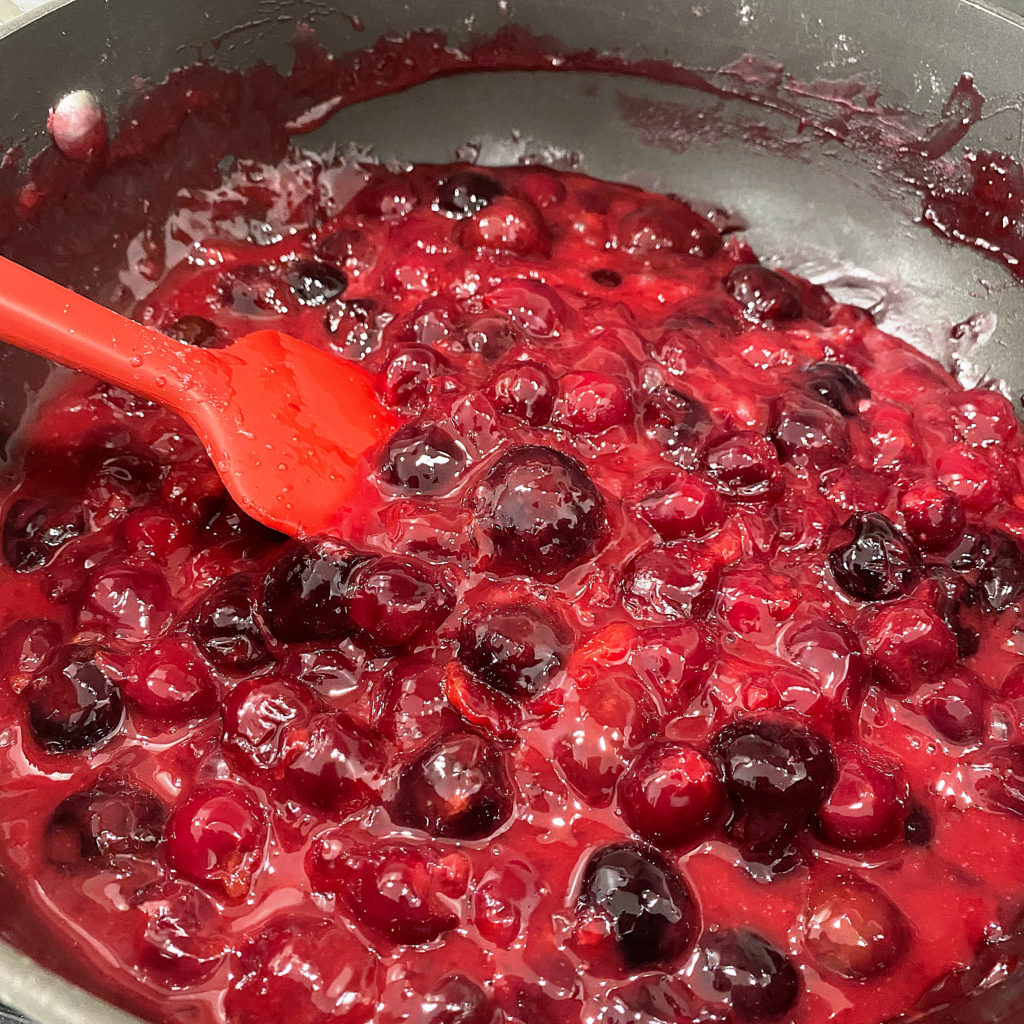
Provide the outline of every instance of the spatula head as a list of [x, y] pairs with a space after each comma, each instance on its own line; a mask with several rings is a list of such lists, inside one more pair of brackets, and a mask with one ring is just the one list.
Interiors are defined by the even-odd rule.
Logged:
[[369, 470], [367, 455], [396, 430], [400, 422], [378, 402], [371, 375], [363, 368], [282, 333], [266, 329], [237, 339], [230, 348], [216, 351], [218, 370], [216, 377], [196, 383], [207, 392], [193, 423], [233, 497], [246, 512], [265, 524], [295, 537], [327, 533], [339, 528]]

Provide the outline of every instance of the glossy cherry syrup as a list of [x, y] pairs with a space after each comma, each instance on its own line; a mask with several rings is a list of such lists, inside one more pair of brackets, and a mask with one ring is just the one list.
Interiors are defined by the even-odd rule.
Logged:
[[189, 344], [214, 345], [271, 325], [367, 366], [404, 424], [368, 464], [362, 503], [340, 536], [290, 540], [249, 521], [230, 501], [194, 437], [167, 412], [108, 386], [73, 378], [32, 423], [2, 499], [0, 831], [6, 875], [15, 880], [67, 972], [156, 1020], [246, 1024], [287, 1017], [303, 1024], [689, 1021], [878, 1024], [908, 1010], [1012, 927], [1024, 903], [1024, 692], [1019, 624], [1024, 585], [1021, 434], [1009, 402], [994, 391], [963, 391], [942, 369], [807, 282], [772, 269], [681, 201], [540, 168], [421, 167], [402, 174], [305, 158], [276, 165], [238, 164], [224, 187], [183, 196], [166, 229], [188, 253], [138, 306], [136, 316]]

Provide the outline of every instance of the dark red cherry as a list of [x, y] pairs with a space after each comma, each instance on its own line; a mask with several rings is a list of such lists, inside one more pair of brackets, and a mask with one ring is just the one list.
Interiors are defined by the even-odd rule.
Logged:
[[385, 482], [406, 492], [418, 494], [435, 494], [449, 491], [466, 464], [466, 454], [461, 445], [446, 431], [438, 426], [414, 421], [403, 426], [394, 434], [385, 447], [380, 475]]
[[959, 500], [945, 488], [938, 484], [920, 482], [913, 485], [900, 496], [899, 505], [909, 536], [923, 551], [947, 550], [960, 538], [966, 523], [965, 513]]
[[171, 338], [197, 348], [226, 348], [232, 340], [225, 331], [210, 320], [201, 316], [187, 315], [179, 318], [166, 327], [162, 328], [162, 332]]
[[907, 813], [907, 787], [895, 766], [855, 745], [848, 745], [837, 750], [837, 777], [836, 784], [818, 811], [817, 826], [819, 833], [826, 842], [842, 849], [862, 849], [883, 846], [902, 834]]
[[434, 632], [449, 614], [455, 597], [434, 568], [424, 562], [407, 560], [391, 556], [382, 556], [365, 562], [354, 571], [349, 581], [349, 613], [353, 624], [380, 646], [393, 649], [411, 646], [419, 637]]
[[33, 737], [49, 753], [58, 753], [83, 751], [107, 742], [120, 730], [124, 719], [124, 712], [119, 673], [114, 671], [106, 651], [96, 646], [72, 644], [53, 649], [20, 695], [27, 705], [29, 726]]
[[450, 369], [447, 360], [433, 349], [420, 344], [400, 347], [392, 353], [381, 371], [384, 398], [388, 406], [401, 413], [419, 413], [426, 404], [430, 380]]
[[713, 605], [720, 572], [719, 562], [708, 552], [677, 545], [666, 545], [643, 550], [627, 563], [622, 570], [622, 603], [627, 612], [636, 619], [657, 621], [704, 618]]
[[698, 911], [694, 898], [683, 880], [654, 848], [631, 843], [622, 843], [603, 848], [591, 856], [584, 870], [577, 906], [583, 924], [596, 919], [610, 928], [615, 947], [626, 969], [656, 967], [668, 968], [677, 963], [696, 937], [698, 926]]
[[285, 265], [284, 278], [298, 301], [302, 306], [313, 307], [322, 306], [342, 293], [347, 285], [346, 275], [341, 271], [324, 263], [306, 259], [301, 259]]
[[976, 769], [976, 789], [991, 807], [1024, 818], [1024, 745], [1008, 744], [979, 752]]
[[771, 436], [782, 462], [805, 470], [816, 472], [848, 463], [852, 451], [848, 427], [842, 415], [817, 403], [785, 397], [780, 403], [775, 413]]
[[523, 603], [506, 606], [483, 607], [468, 614], [463, 620], [459, 633], [459, 660], [485, 684], [517, 700], [526, 700], [545, 689], [554, 673], [562, 666], [566, 651], [565, 643], [548, 618], [537, 608]]
[[165, 834], [167, 857], [171, 866], [182, 875], [196, 882], [208, 885], [231, 898], [240, 898], [249, 892], [253, 876], [262, 862], [267, 835], [267, 824], [264, 810], [251, 792], [232, 782], [214, 781], [201, 786], [186, 797], [169, 818]]
[[422, 1004], [425, 1015], [424, 1024], [497, 1024], [500, 1017], [500, 1012], [492, 999], [476, 984], [463, 975], [455, 974], [443, 980], [423, 999]]
[[523, 420], [533, 426], [543, 426], [550, 421], [558, 393], [558, 384], [546, 368], [536, 362], [522, 361], [514, 364], [496, 376], [491, 385], [491, 394], [499, 410]]
[[316, 715], [308, 721], [308, 732], [303, 738], [299, 751], [284, 768], [282, 783], [283, 792], [302, 803], [341, 817], [367, 805], [380, 779], [383, 759], [370, 738], [351, 718], [340, 712]]
[[712, 751], [722, 766], [727, 791], [736, 808], [736, 815], [729, 826], [730, 833], [744, 850], [755, 856], [772, 857], [803, 829], [819, 809], [836, 782], [836, 762], [828, 742], [816, 732], [795, 722], [762, 718], [740, 718], [724, 726], [713, 739]]
[[855, 416], [859, 411], [860, 403], [870, 399], [871, 391], [856, 371], [841, 363], [824, 361], [810, 365], [804, 369], [805, 384], [808, 391], [826, 405], [845, 416]]
[[102, 778], [95, 785], [65, 798], [54, 810], [43, 836], [44, 854], [48, 863], [64, 871], [74, 872], [88, 868], [92, 870], [117, 870], [135, 860], [153, 860], [162, 837], [167, 810], [153, 794], [135, 785], [116, 778]]
[[480, 172], [466, 170], [456, 172], [443, 179], [439, 185], [432, 205], [435, 210], [452, 218], [461, 219], [468, 218], [481, 211], [497, 198], [504, 195], [504, 190], [497, 180]]
[[860, 981], [881, 976], [902, 961], [910, 948], [910, 929], [905, 917], [890, 899], [874, 886], [854, 876], [841, 876], [817, 886], [809, 898], [802, 917], [802, 928], [806, 947], [818, 966], [833, 974]]
[[710, 999], [727, 1003], [738, 1021], [749, 1024], [779, 1019], [791, 1011], [799, 996], [801, 988], [800, 976], [792, 962], [781, 950], [758, 934], [746, 928], [732, 929], [711, 928], [702, 941], [694, 981], [696, 990]]
[[617, 233], [619, 246], [629, 252], [644, 254], [657, 251], [666, 251], [706, 258], [713, 256], [721, 248], [721, 240], [718, 232], [711, 223], [678, 200], [656, 199], [631, 209], [622, 220]]
[[625, 821], [640, 836], [658, 844], [677, 846], [694, 841], [701, 836], [718, 813], [724, 794], [717, 766], [692, 746], [680, 743], [660, 742], [650, 746], [620, 781], [618, 789], [620, 807]]
[[[446, 858], [438, 851], [425, 846], [390, 842], [354, 847], [340, 832], [329, 830], [315, 838], [309, 854], [308, 869], [314, 889], [340, 895], [349, 914], [375, 931], [401, 944], [416, 945], [433, 941], [457, 926], [459, 918], [454, 901], [445, 898], [452, 881], [442, 861], [448, 859], [464, 860], [460, 854], [452, 853]], [[461, 887], [464, 891], [469, 869], [466, 863]]]
[[513, 791], [504, 756], [497, 747], [476, 734], [451, 734], [430, 746], [402, 770], [392, 810], [392, 818], [399, 824], [423, 830], [438, 837], [471, 840], [482, 839], [494, 833], [512, 815]]
[[78, 503], [52, 502], [26, 498], [16, 500], [9, 508], [4, 519], [2, 535], [3, 555], [8, 564], [18, 572], [28, 572], [48, 564], [68, 542], [83, 534], [86, 528], [84, 512]]
[[297, 542], [287, 548], [272, 566], [266, 578], [262, 599], [263, 618], [272, 637], [284, 643], [296, 643], [341, 639], [352, 631], [346, 589], [349, 577], [358, 560], [348, 548], [330, 539], [317, 541]]
[[226, 672], [247, 672], [266, 664], [271, 660], [256, 616], [253, 583], [247, 576], [239, 575], [230, 578], [211, 589], [195, 606], [190, 616], [189, 630], [198, 649], [216, 668]]
[[511, 449], [495, 463], [477, 490], [475, 504], [479, 521], [494, 547], [494, 568], [536, 576], [561, 575], [571, 567], [591, 555], [606, 530], [605, 501], [583, 466], [576, 460], [551, 448], [535, 445], [525, 445]]
[[737, 266], [729, 273], [724, 282], [725, 289], [741, 306], [749, 319], [761, 323], [773, 323], [797, 319], [803, 314], [802, 305], [798, 289], [783, 276], [757, 264]]
[[1009, 534], [996, 530], [988, 538], [988, 554], [978, 576], [978, 588], [984, 606], [995, 612], [1003, 612], [1019, 601], [1024, 592], [1024, 552], [1019, 541]]
[[829, 561], [835, 581], [844, 592], [854, 598], [866, 601], [889, 601], [907, 594], [921, 570], [921, 557], [914, 543], [897, 529], [890, 520], [880, 513], [856, 513], [842, 526], [843, 533], [852, 534], [852, 539], [830, 551]]
[[739, 431], [718, 442], [706, 452], [704, 458], [706, 469], [722, 494], [739, 501], [755, 501], [777, 497], [782, 485], [778, 455], [772, 443], [761, 435], [752, 431]]

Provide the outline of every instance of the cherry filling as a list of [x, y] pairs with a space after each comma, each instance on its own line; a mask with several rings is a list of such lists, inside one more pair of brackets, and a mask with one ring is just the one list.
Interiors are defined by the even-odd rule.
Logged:
[[747, 246], [678, 200], [541, 168], [418, 167], [402, 174], [301, 156], [275, 166], [237, 163], [220, 189], [190, 191], [157, 234], [191, 253], [170, 269], [151, 254], [125, 272], [145, 297], [135, 314], [184, 344], [217, 349], [253, 329], [275, 326], [369, 369], [402, 426], [365, 460], [365, 486], [332, 535], [290, 540], [251, 522], [232, 502], [193, 435], [173, 415], [116, 388], [70, 377], [26, 429], [0, 498], [0, 858], [32, 911], [12, 929], [55, 950], [65, 972], [154, 1020], [203, 1024], [394, 1024], [675, 1023], [880, 1024], [945, 1000], [966, 1024], [972, 962], [996, 978], [1012, 969], [1024, 885], [1018, 863], [1024, 836], [1024, 536], [1021, 435], [1010, 404], [993, 390], [962, 390], [940, 368], [804, 280], [760, 265]]

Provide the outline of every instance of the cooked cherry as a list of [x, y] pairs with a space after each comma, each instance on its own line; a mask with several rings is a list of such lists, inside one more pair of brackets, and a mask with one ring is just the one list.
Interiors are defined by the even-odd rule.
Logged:
[[876, 887], [854, 876], [842, 876], [818, 886], [810, 897], [804, 911], [802, 925], [806, 946], [818, 966], [841, 977], [862, 980], [876, 977], [890, 970], [904, 958], [910, 946], [909, 925], [899, 909]]
[[727, 516], [719, 495], [697, 476], [680, 472], [669, 482], [645, 495], [636, 505], [637, 511], [658, 533], [664, 540], [671, 541], [691, 538], [700, 539], [721, 526]]
[[266, 648], [255, 610], [252, 580], [245, 576], [235, 576], [218, 585], [197, 603], [190, 617], [189, 628], [198, 650], [218, 669], [228, 672], [247, 672], [268, 663], [272, 659]]
[[239, 684], [230, 692], [223, 706], [223, 750], [230, 760], [243, 771], [276, 773], [287, 760], [303, 747], [309, 734], [309, 723], [319, 706], [316, 696], [302, 684], [273, 676], [263, 676]]
[[962, 505], [956, 497], [941, 485], [922, 482], [913, 485], [900, 496], [899, 505], [909, 536], [924, 551], [946, 550], [959, 539], [964, 529], [966, 520]]
[[222, 348], [230, 344], [231, 340], [224, 331], [211, 321], [201, 316], [187, 315], [179, 318], [161, 330], [169, 337], [197, 348]]
[[679, 546], [663, 546], [642, 551], [624, 566], [622, 572], [622, 603], [626, 611], [636, 619], [660, 621], [706, 617], [714, 602], [720, 568], [716, 559], [706, 551], [695, 551]]
[[791, 960], [780, 950], [757, 933], [745, 928], [733, 930], [712, 928], [702, 941], [697, 969], [701, 976], [694, 981], [699, 990], [708, 988], [708, 997], [727, 1002], [738, 1020], [750, 1023], [773, 1020], [788, 1013], [796, 1003], [801, 989], [800, 977]]
[[423, 1024], [496, 1024], [499, 1012], [493, 1001], [479, 986], [461, 974], [455, 974], [441, 981], [423, 1000], [422, 1005], [426, 1016]]
[[646, 253], [662, 250], [708, 258], [714, 255], [721, 246], [720, 236], [712, 224], [680, 201], [659, 200], [644, 204], [630, 211], [623, 219], [618, 232], [620, 246], [629, 252]]
[[455, 927], [460, 920], [451, 902], [445, 899], [448, 880], [442, 866], [440, 853], [425, 846], [391, 842], [354, 848], [338, 834], [328, 831], [315, 838], [308, 860], [310, 877], [314, 888], [341, 896], [347, 910], [361, 922], [398, 943], [416, 945], [434, 940]]
[[702, 447], [712, 426], [711, 414], [702, 403], [681, 390], [663, 384], [655, 387], [646, 397], [641, 408], [641, 425], [647, 436], [659, 442], [675, 461], [687, 462]]
[[592, 371], [568, 372], [559, 381], [558, 422], [576, 431], [595, 433], [621, 425], [631, 414], [631, 407], [626, 389], [621, 382], [606, 374]]
[[209, 885], [231, 898], [242, 897], [249, 892], [253, 876], [262, 861], [267, 835], [267, 825], [262, 807], [252, 794], [233, 782], [216, 781], [197, 788], [176, 808], [168, 821], [165, 836], [168, 863], [180, 874], [196, 882]]
[[1024, 553], [1019, 542], [1009, 534], [996, 530], [988, 538], [988, 554], [978, 576], [978, 586], [983, 603], [991, 611], [1002, 612], [1015, 605], [1024, 593]]
[[976, 783], [977, 790], [992, 807], [1024, 818], [1024, 745], [1009, 744], [997, 747], [979, 755], [978, 772]]
[[285, 279], [299, 303], [305, 306], [322, 306], [342, 293], [348, 284], [344, 273], [323, 263], [311, 260], [299, 260], [286, 266], [284, 275]]
[[495, 568], [540, 576], [560, 575], [593, 552], [606, 529], [605, 500], [582, 465], [576, 460], [551, 448], [535, 445], [525, 445], [511, 449], [494, 464], [477, 491], [476, 507], [479, 520], [493, 546]]
[[454, 598], [450, 590], [434, 569], [422, 562], [415, 562], [389, 556], [382, 556], [365, 562], [354, 571], [349, 582], [349, 613], [353, 624], [380, 646], [393, 649], [412, 645], [420, 636], [435, 631], [451, 610]]
[[736, 807], [736, 815], [729, 826], [730, 833], [751, 855], [772, 857], [807, 824], [819, 809], [837, 781], [835, 760], [828, 742], [814, 731], [799, 724], [762, 718], [743, 718], [729, 723], [718, 732], [712, 744], [712, 751], [722, 765], [727, 792]]
[[132, 860], [154, 858], [162, 836], [166, 810], [152, 793], [120, 779], [102, 778], [94, 786], [65, 798], [54, 811], [44, 833], [43, 844], [47, 862], [65, 871], [79, 871], [91, 865], [109, 870], [116, 870]]
[[870, 399], [871, 391], [856, 371], [841, 363], [822, 361], [806, 367], [803, 372], [808, 391], [834, 410], [846, 416], [854, 416], [859, 412], [860, 403]]
[[402, 770], [391, 814], [396, 823], [424, 830], [438, 837], [469, 840], [486, 838], [500, 828], [512, 813], [513, 803], [512, 786], [503, 754], [488, 741], [477, 735], [467, 733], [450, 735], [430, 746]]
[[742, 307], [749, 318], [757, 322], [772, 323], [796, 319], [803, 313], [799, 292], [785, 277], [757, 264], [738, 266], [730, 272], [724, 282], [726, 290]]
[[678, 962], [695, 938], [698, 925], [698, 910], [693, 897], [684, 881], [655, 849], [630, 843], [622, 843], [603, 848], [591, 856], [584, 870], [578, 901], [578, 911], [584, 920], [595, 917], [602, 919], [610, 926], [616, 949], [627, 969], [658, 966], [667, 968]]
[[843, 849], [875, 848], [889, 843], [902, 833], [907, 815], [907, 786], [900, 778], [896, 767], [856, 746], [850, 745], [837, 751], [837, 779], [834, 787], [818, 811], [818, 832], [826, 842]]
[[105, 651], [99, 647], [82, 644], [57, 647], [47, 657], [21, 695], [27, 706], [29, 726], [36, 741], [49, 753], [84, 751], [109, 741], [121, 728], [124, 715], [119, 673], [115, 673]]
[[395, 350], [384, 365], [380, 375], [383, 382], [383, 396], [388, 406], [399, 412], [411, 413], [420, 412], [426, 403], [430, 380], [449, 368], [447, 360], [433, 349], [418, 345], [410, 345]]
[[539, 609], [522, 603], [498, 607], [484, 607], [464, 617], [459, 633], [459, 659], [468, 669], [489, 686], [518, 700], [526, 700], [545, 689], [554, 673], [562, 666], [566, 651], [566, 643], [551, 622]]
[[497, 198], [504, 194], [504, 190], [496, 179], [478, 172], [466, 170], [456, 172], [443, 179], [439, 185], [433, 205], [434, 209], [450, 217], [458, 219], [468, 218], [481, 211]]
[[558, 393], [558, 385], [546, 368], [534, 362], [523, 361], [516, 363], [495, 378], [491, 386], [491, 393], [499, 409], [503, 412], [517, 417], [534, 426], [543, 426], [550, 420]]
[[80, 626], [102, 629], [111, 635], [142, 639], [159, 634], [168, 623], [172, 615], [170, 590], [163, 573], [155, 569], [129, 566], [108, 566], [93, 573], [83, 597], [79, 620]]
[[603, 671], [577, 694], [577, 703], [568, 703], [562, 717], [567, 723], [563, 737], [556, 746], [555, 759], [568, 782], [592, 807], [605, 807], [611, 802], [617, 782], [628, 766], [630, 761], [656, 729], [658, 714], [652, 697], [632, 675]]
[[156, 883], [145, 888], [133, 901], [133, 906], [143, 913], [145, 920], [139, 964], [146, 973], [170, 988], [191, 988], [210, 978], [221, 964], [228, 949], [228, 938], [220, 931], [221, 915], [217, 903], [202, 890], [184, 880], [171, 880]]
[[956, 743], [971, 744], [980, 741], [985, 733], [986, 723], [987, 691], [979, 678], [967, 669], [962, 667], [949, 670], [934, 684], [920, 694], [921, 708], [925, 716], [940, 735]]
[[371, 740], [353, 720], [341, 712], [316, 715], [308, 721], [308, 729], [298, 752], [284, 769], [282, 784], [284, 793], [307, 805], [333, 814], [344, 815], [368, 805], [381, 774], [381, 758]]
[[904, 535], [881, 513], [856, 513], [844, 525], [842, 531], [852, 533], [852, 540], [830, 551], [829, 562], [836, 582], [848, 596], [867, 601], [888, 601], [902, 596], [907, 593], [920, 571], [921, 559], [916, 547], [911, 540]]
[[784, 398], [776, 411], [771, 437], [779, 453], [780, 460], [797, 468], [816, 472], [848, 462], [852, 451], [848, 428], [842, 416], [834, 411], [818, 404]]
[[349, 549], [331, 540], [294, 543], [276, 561], [269, 571], [265, 582], [262, 603], [263, 618], [272, 636], [283, 643], [308, 642], [322, 640], [338, 640], [351, 632], [346, 586], [357, 560]]
[[196, 653], [192, 645], [182, 638], [166, 638], [147, 645], [137, 656], [125, 676], [122, 687], [126, 700], [146, 714], [158, 719], [178, 721], [207, 714], [217, 705], [217, 686], [209, 667]]
[[774, 447], [765, 437], [752, 431], [740, 431], [720, 441], [707, 451], [704, 458], [707, 470], [722, 494], [740, 501], [756, 501], [776, 496], [781, 486], [778, 455]]
[[8, 564], [18, 572], [28, 572], [48, 564], [65, 545], [86, 531], [85, 516], [79, 503], [49, 502], [24, 498], [16, 501], [10, 506], [4, 519], [2, 541], [3, 555]]
[[619, 802], [625, 820], [638, 835], [653, 842], [676, 847], [700, 838], [717, 814], [723, 799], [722, 785], [717, 767], [695, 748], [684, 743], [655, 743], [643, 754], [618, 784]]
[[491, 199], [486, 207], [476, 212], [464, 225], [459, 238], [463, 246], [522, 256], [535, 255], [547, 255], [550, 251], [550, 238], [542, 216], [535, 206], [527, 201], [514, 197], [497, 196]]
[[412, 422], [403, 426], [394, 434], [385, 447], [382, 463], [381, 476], [387, 483], [411, 493], [432, 494], [448, 491], [465, 466], [466, 456], [464, 449], [450, 434], [439, 426]]
[[892, 692], [903, 694], [913, 692], [926, 680], [931, 679], [952, 665], [957, 657], [957, 641], [949, 627], [931, 607], [921, 602], [910, 600], [884, 608], [875, 614], [864, 629], [864, 642], [867, 653], [873, 657], [878, 681]]
[[[373, 1018], [378, 1000], [381, 969], [379, 961], [350, 931], [324, 918], [294, 913], [272, 919], [249, 944], [241, 949], [232, 970], [233, 981], [226, 991], [225, 1010], [230, 1024], [265, 1024], [269, 1021], [287, 1021], [291, 1024], [366, 1024]], [[344, 949], [344, 964], [339, 966], [338, 951]]]
[[61, 630], [55, 622], [44, 619], [20, 619], [12, 624], [0, 637], [0, 672], [18, 686], [17, 677], [29, 677], [36, 672], [49, 652], [61, 643]]

